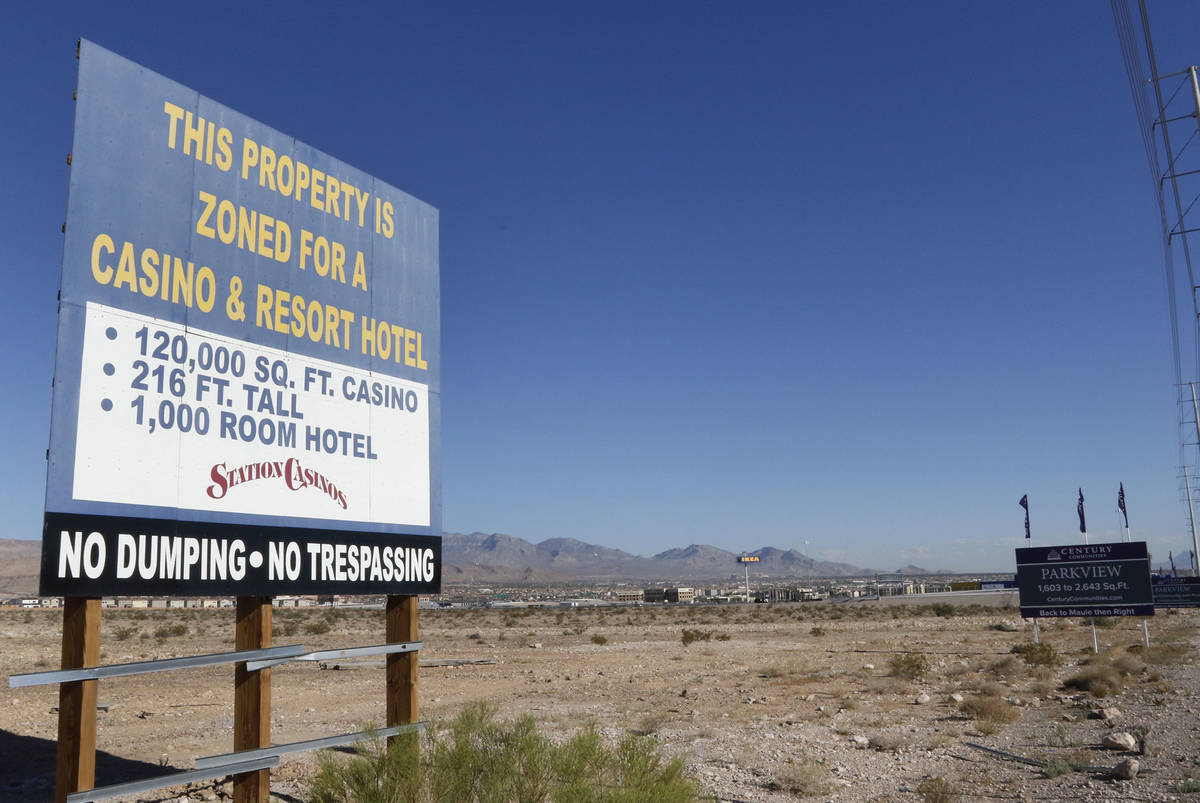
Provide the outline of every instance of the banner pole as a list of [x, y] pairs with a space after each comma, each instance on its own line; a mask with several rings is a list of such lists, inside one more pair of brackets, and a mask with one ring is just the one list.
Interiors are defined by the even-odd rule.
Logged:
[[[1092, 626], [1092, 654], [1100, 655], [1100, 643], [1096, 638], [1096, 618], [1091, 618]], [[1084, 535], [1084, 544], [1087, 544], [1087, 532], [1085, 528]]]

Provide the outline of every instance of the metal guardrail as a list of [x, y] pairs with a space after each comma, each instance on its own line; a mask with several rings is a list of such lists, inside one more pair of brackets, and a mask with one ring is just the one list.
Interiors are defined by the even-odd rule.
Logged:
[[66, 799], [68, 803], [83, 803], [133, 795], [150, 790], [258, 770], [275, 766], [280, 762], [277, 754], [252, 760], [216, 765], [206, 768], [167, 774], [129, 782], [106, 786], [69, 794]]
[[8, 680], [10, 688], [116, 677], [234, 663], [246, 661], [248, 671], [255, 671], [250, 665], [251, 661], [264, 662], [290, 660], [291, 656], [304, 654], [304, 646], [297, 644], [250, 650], [245, 650], [165, 659], [11, 675]]
[[195, 763], [197, 769], [216, 768], [229, 765], [232, 761], [250, 761], [273, 756], [278, 757], [288, 754], [332, 747], [355, 743], [374, 738], [382, 738], [424, 730], [428, 721], [421, 721], [416, 723], [394, 726], [368, 731], [363, 731], [277, 745], [232, 753], [196, 758]]
[[414, 642], [389, 643], [369, 646], [317, 651], [285, 657], [271, 658], [265, 658], [247, 662], [246, 669], [252, 671], [294, 661], [303, 661], [310, 662], [372, 655], [408, 653], [418, 651], [422, 648], [422, 641]]

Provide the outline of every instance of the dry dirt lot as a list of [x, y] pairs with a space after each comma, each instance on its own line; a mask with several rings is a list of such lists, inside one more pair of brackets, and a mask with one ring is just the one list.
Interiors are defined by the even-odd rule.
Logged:
[[[1012, 608], [810, 603], [800, 604], [573, 609], [421, 610], [423, 661], [464, 659], [496, 662], [421, 669], [422, 716], [444, 721], [474, 699], [494, 701], [502, 717], [530, 712], [550, 734], [566, 734], [590, 720], [611, 736], [628, 729], [653, 734], [668, 754], [680, 755], [705, 792], [725, 800], [1144, 800], [1199, 799], [1200, 743], [1200, 682], [1195, 665], [1200, 613], [1163, 611], [1150, 620], [1152, 650], [1142, 652], [1140, 620], [1101, 621], [1099, 660], [1092, 657], [1090, 629], [1080, 620], [1042, 621], [1040, 639], [1062, 657], [1059, 665], [1030, 664], [1011, 650], [1033, 641], [1032, 629]], [[98, 783], [110, 783], [164, 771], [156, 765], [187, 769], [195, 757], [232, 750], [232, 667], [220, 667], [114, 679], [100, 683]], [[382, 661], [361, 659], [335, 669], [294, 663], [273, 669], [273, 739], [280, 743], [352, 731], [384, 720]], [[234, 616], [231, 610], [107, 611], [103, 615], [103, 664], [231, 650]], [[0, 801], [44, 800], [52, 791], [57, 686], [9, 689], [0, 707]], [[382, 642], [383, 613], [373, 609], [276, 610], [276, 643], [302, 643], [311, 650]], [[0, 675], [49, 669], [59, 662], [60, 612], [0, 610]], [[272, 772], [272, 790], [283, 800], [303, 800], [313, 756], [297, 755]], [[154, 792], [142, 800], [217, 799], [228, 793], [228, 783]], [[1128, 756], [1140, 761], [1140, 775], [1133, 781], [1114, 781], [1107, 770]], [[1114, 731], [1130, 732], [1140, 743], [1131, 751], [1103, 750], [1101, 740]], [[971, 744], [1051, 765], [1047, 768], [989, 753]], [[1063, 685], [1083, 673], [1093, 693]]]

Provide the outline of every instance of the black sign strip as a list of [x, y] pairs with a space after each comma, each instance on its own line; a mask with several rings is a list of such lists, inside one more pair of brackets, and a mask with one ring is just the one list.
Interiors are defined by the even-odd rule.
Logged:
[[258, 526], [47, 512], [44, 518], [40, 595], [48, 596], [166, 595], [171, 596], [274, 596], [284, 594], [376, 594], [409, 595], [440, 593], [442, 556], [441, 537], [287, 527]]

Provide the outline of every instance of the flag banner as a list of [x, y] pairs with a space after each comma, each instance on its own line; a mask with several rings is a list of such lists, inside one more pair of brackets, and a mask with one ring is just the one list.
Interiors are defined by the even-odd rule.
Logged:
[[1028, 502], [1027, 494], [1022, 496], [1018, 504], [1025, 510], [1025, 537], [1027, 540], [1031, 538]]
[[1084, 497], [1080, 487], [1077, 505], [1077, 511], [1079, 519], [1079, 528], [1080, 532], [1086, 535], [1086, 525], [1084, 507]]
[[1118, 509], [1122, 514], [1124, 518], [1124, 524], [1127, 530], [1129, 528], [1128, 520], [1123, 483], [1119, 483], [1118, 505]]

